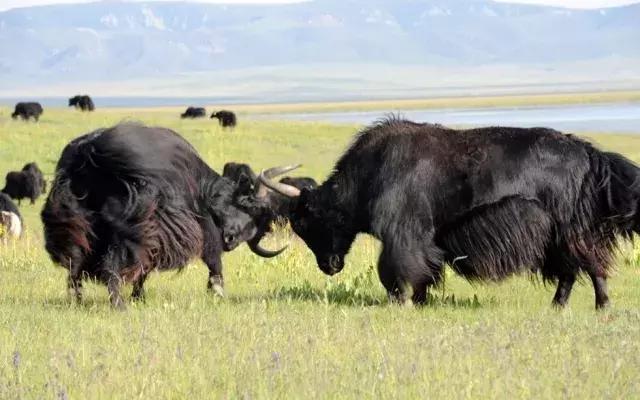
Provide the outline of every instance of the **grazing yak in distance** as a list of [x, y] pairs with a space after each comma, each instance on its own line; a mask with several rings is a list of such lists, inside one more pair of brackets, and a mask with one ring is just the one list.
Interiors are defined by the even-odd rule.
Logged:
[[86, 95], [77, 95], [69, 99], [68, 104], [69, 107], [74, 107], [82, 111], [86, 111], [90, 112], [95, 110], [95, 106], [93, 101], [90, 96]]
[[459, 274], [471, 280], [498, 281], [517, 272], [528, 271], [540, 273], [545, 281], [558, 283], [553, 302], [556, 306], [565, 306], [576, 279], [582, 272], [589, 276], [594, 287], [596, 309], [608, 305], [607, 277], [617, 236], [628, 237], [639, 231], [640, 169], [620, 154], [600, 151], [584, 140], [551, 129], [494, 127], [459, 130], [391, 118], [364, 129], [338, 162], [329, 178], [315, 190], [300, 190], [259, 176], [259, 180], [273, 189], [294, 198], [290, 216], [293, 229], [306, 243], [315, 255], [320, 269], [330, 275], [342, 271], [345, 256], [358, 232], [369, 233], [383, 242], [378, 265], [379, 276], [391, 299], [403, 302], [411, 295], [415, 303], [426, 302], [427, 288], [441, 281], [445, 261]]
[[185, 112], [181, 114], [181, 118], [183, 119], [188, 118], [201, 118], [206, 116], [206, 112], [205, 108], [199, 107], [188, 107]]
[[[261, 197], [268, 203], [273, 215], [275, 222], [281, 225], [285, 225], [288, 221], [291, 200], [286, 196], [270, 190], [265, 186], [260, 184], [255, 173], [248, 164], [231, 162], [227, 162], [223, 168], [223, 176], [228, 178], [235, 182], [239, 182], [243, 179], [248, 179], [252, 186], [257, 191], [261, 193]], [[305, 177], [287, 177], [282, 178], [279, 182], [293, 186], [301, 190], [304, 188], [312, 189], [318, 186], [316, 182], [313, 178]], [[279, 174], [294, 169], [294, 167], [286, 171], [278, 170]]]
[[21, 237], [23, 224], [21, 215], [18, 209], [12, 201], [10, 197], [0, 191], [0, 239], [13, 238]]
[[122, 283], [134, 282], [133, 298], [142, 298], [144, 281], [151, 271], [181, 268], [192, 258], [200, 256], [209, 269], [208, 287], [219, 294], [223, 294], [222, 251], [230, 251], [246, 240], [252, 252], [264, 257], [273, 257], [285, 249], [270, 251], [261, 247], [259, 242], [267, 230], [269, 221], [268, 207], [251, 189], [246, 181], [237, 184], [220, 176], [206, 165], [192, 146], [176, 133], [168, 129], [131, 124], [122, 124], [111, 128], [101, 129], [75, 139], [65, 147], [56, 168], [55, 180], [41, 215], [44, 226], [46, 248], [53, 261], [69, 270], [68, 284], [77, 299], [81, 299], [81, 283], [83, 278], [93, 278], [107, 285], [112, 306], [119, 308], [125, 307], [119, 290]]
[[23, 172], [28, 172], [32, 174], [37, 177], [37, 180], [41, 194], [45, 193], [47, 188], [47, 183], [42, 172], [38, 166], [36, 162], [31, 162], [24, 165], [22, 169]]
[[216, 118], [220, 126], [224, 128], [232, 128], [237, 125], [237, 121], [236, 114], [231, 111], [225, 110], [221, 110], [213, 113], [212, 112], [211, 119]]
[[38, 197], [46, 191], [46, 182], [42, 173], [35, 162], [32, 162], [25, 165], [21, 171], [12, 171], [7, 174], [5, 180], [5, 186], [1, 191], [13, 199], [18, 200], [18, 204], [20, 204], [22, 199], [26, 198], [30, 199], [31, 204], [34, 204]]
[[39, 103], [35, 102], [20, 102], [15, 105], [14, 111], [11, 116], [14, 120], [19, 117], [26, 121], [32, 118], [36, 121], [38, 121], [43, 112], [43, 108]]

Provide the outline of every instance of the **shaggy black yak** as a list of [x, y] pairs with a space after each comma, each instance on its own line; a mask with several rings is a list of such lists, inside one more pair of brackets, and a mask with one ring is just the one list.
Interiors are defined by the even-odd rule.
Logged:
[[444, 262], [449, 263], [456, 272], [470, 279], [498, 281], [514, 273], [528, 271], [539, 272], [544, 280], [558, 283], [553, 301], [556, 306], [565, 306], [577, 276], [584, 272], [593, 282], [597, 309], [608, 304], [606, 280], [617, 236], [628, 237], [639, 231], [640, 169], [620, 154], [598, 150], [586, 141], [550, 129], [494, 127], [460, 130], [390, 118], [363, 130], [337, 163], [331, 176], [317, 189], [299, 189], [272, 181], [263, 175], [258, 178], [269, 187], [293, 198], [290, 217], [293, 228], [315, 254], [319, 266], [326, 274], [335, 274], [343, 268], [344, 260], [356, 235], [361, 232], [369, 233], [383, 242], [378, 265], [380, 279], [392, 299], [403, 302], [409, 298], [418, 303], [425, 301], [428, 287], [441, 281]]
[[234, 128], [237, 124], [237, 119], [236, 114], [231, 111], [225, 110], [221, 110], [213, 113], [212, 112], [211, 119], [216, 118], [220, 126], [224, 128]]
[[26, 121], [32, 118], [36, 121], [38, 121], [43, 112], [43, 109], [40, 103], [36, 102], [20, 102], [15, 105], [14, 111], [11, 116], [13, 119], [17, 119], [19, 116], [22, 120]]
[[206, 165], [193, 147], [180, 136], [171, 130], [131, 124], [123, 124], [79, 137], [66, 146], [57, 165], [55, 179], [42, 213], [47, 250], [53, 261], [69, 270], [69, 286], [77, 297], [81, 297], [81, 282], [83, 278], [93, 278], [107, 285], [112, 305], [119, 308], [125, 306], [118, 290], [123, 282], [134, 282], [133, 298], [143, 296], [143, 284], [149, 272], [155, 269], [165, 270], [183, 267], [192, 257], [201, 257], [209, 269], [208, 287], [221, 294], [223, 289], [221, 252], [231, 250], [246, 240], [253, 252], [264, 257], [273, 257], [283, 250], [267, 251], [258, 244], [267, 229], [270, 219], [269, 206], [253, 192], [248, 182], [235, 183], [220, 176]]
[[10, 171], [5, 178], [5, 186], [1, 191], [13, 199], [18, 200], [18, 205], [23, 198], [28, 198], [33, 205], [38, 197], [46, 191], [46, 182], [42, 172], [34, 161], [25, 165], [21, 171]]
[[68, 104], [69, 107], [74, 107], [82, 111], [90, 112], [95, 110], [95, 106], [93, 101], [90, 96], [86, 95], [77, 95], [69, 99]]

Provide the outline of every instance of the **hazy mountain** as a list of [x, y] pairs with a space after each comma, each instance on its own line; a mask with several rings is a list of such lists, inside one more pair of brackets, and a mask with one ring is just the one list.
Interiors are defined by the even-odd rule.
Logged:
[[[179, 77], [205, 72], [211, 75], [224, 71], [265, 66], [313, 66], [315, 72], [324, 64], [348, 66], [369, 64], [403, 66], [426, 65], [443, 68], [468, 68], [480, 65], [511, 65], [534, 68], [577, 63], [592, 65], [613, 60], [640, 60], [640, 5], [598, 10], [571, 10], [547, 7], [497, 3], [487, 0], [317, 0], [311, 2], [287, 5], [214, 5], [191, 3], [150, 3], [106, 2], [78, 5], [63, 5], [17, 9], [0, 13], [0, 89], [12, 89], [24, 85], [57, 84], [78, 81], [94, 82]], [[616, 78], [605, 70], [600, 77], [597, 66], [590, 74], [601, 80]]]

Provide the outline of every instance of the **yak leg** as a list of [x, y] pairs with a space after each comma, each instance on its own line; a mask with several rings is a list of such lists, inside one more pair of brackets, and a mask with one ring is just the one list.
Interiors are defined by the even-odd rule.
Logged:
[[442, 265], [437, 269], [429, 269], [434, 273], [433, 276], [421, 276], [417, 279], [412, 282], [413, 292], [411, 300], [412, 300], [414, 304], [423, 305], [427, 302], [428, 288], [435, 285], [440, 281], [442, 274]]
[[222, 256], [223, 248], [219, 230], [215, 225], [211, 218], [205, 218], [201, 224], [202, 225], [204, 240], [202, 253], [201, 257], [203, 261], [207, 266], [209, 270], [209, 277], [207, 285], [208, 289], [213, 291], [213, 293], [222, 297], [224, 296], [224, 281], [222, 271]]
[[575, 254], [571, 247], [565, 241], [558, 245], [552, 245], [547, 248], [544, 261], [541, 267], [542, 276], [547, 280], [552, 280], [557, 278], [558, 282], [556, 291], [552, 301], [552, 306], [558, 308], [563, 308], [567, 303], [571, 294], [577, 276], [580, 271], [581, 261], [581, 257]]
[[434, 245], [430, 245], [418, 254], [422, 255], [421, 259], [409, 264], [410, 268], [406, 272], [413, 288], [412, 300], [414, 304], [418, 304], [422, 305], [426, 303], [428, 291], [429, 287], [437, 284], [441, 280], [443, 272], [443, 251]]
[[80, 277], [73, 275], [70, 271], [68, 278], [68, 286], [69, 292], [75, 299], [79, 304], [82, 300], [82, 282]]
[[568, 300], [572, 290], [574, 284], [576, 279], [576, 275], [565, 275], [560, 277], [559, 276], [557, 289], [553, 298], [552, 303], [555, 307], [561, 308], [565, 306]]
[[100, 271], [100, 280], [107, 285], [110, 302], [114, 309], [125, 310], [126, 306], [120, 292], [120, 287], [123, 280], [119, 272], [123, 265], [126, 265], [127, 261], [126, 251], [124, 247], [112, 244], [105, 249], [96, 253], [95, 259], [99, 260], [100, 265], [98, 271]]
[[385, 246], [380, 255], [378, 265], [378, 272], [381, 282], [387, 291], [389, 300], [394, 303], [404, 304], [408, 300], [407, 296], [405, 283], [400, 280], [398, 276], [397, 265], [397, 260], [393, 258], [392, 252]]
[[595, 293], [595, 305], [596, 309], [601, 309], [607, 307], [609, 304], [609, 300], [607, 292], [607, 285], [606, 276], [596, 273], [588, 272], [593, 284]]
[[590, 251], [585, 254], [580, 254], [578, 259], [582, 261], [582, 270], [588, 273], [593, 285], [595, 294], [595, 305], [596, 309], [601, 309], [609, 305], [609, 298], [607, 292], [607, 266], [610, 261], [608, 256], [611, 252], [606, 248], [599, 248], [597, 242], [592, 239], [586, 243], [594, 243], [594, 245], [589, 246]]
[[135, 300], [144, 300], [145, 296], [144, 284], [146, 280], [148, 274], [144, 273], [133, 283], [132, 298]]
[[122, 310], [126, 309], [126, 306], [120, 292], [121, 281], [120, 277], [116, 276], [112, 276], [107, 280], [107, 285], [110, 301], [113, 308], [118, 310]]
[[[435, 248], [427, 254], [417, 246], [411, 246], [401, 249], [396, 249], [390, 246], [385, 246], [380, 256], [378, 267], [379, 277], [388, 294], [391, 301], [403, 304], [412, 302], [416, 304], [425, 304], [428, 286], [435, 284], [439, 281], [442, 271], [442, 264], [439, 260], [439, 251]], [[412, 294], [409, 300], [409, 289], [412, 289]]]
[[411, 283], [410, 285], [413, 289], [413, 291], [411, 299], [414, 304], [419, 305], [423, 305], [427, 302], [428, 289], [429, 287], [437, 284], [441, 279], [443, 268], [441, 264], [431, 266], [429, 262], [426, 266], [418, 266], [421, 270], [416, 274], [410, 275], [409, 279]]
[[73, 296], [79, 304], [82, 300], [82, 288], [83, 270], [82, 266], [85, 260], [79, 248], [74, 248], [74, 256], [70, 257], [66, 266], [69, 271], [67, 283], [69, 294]]

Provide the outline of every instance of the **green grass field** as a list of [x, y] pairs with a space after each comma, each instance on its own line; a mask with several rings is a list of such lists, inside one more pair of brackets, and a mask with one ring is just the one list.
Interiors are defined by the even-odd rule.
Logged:
[[[287, 252], [270, 261], [255, 256], [244, 246], [224, 256], [226, 298], [217, 298], [206, 292], [207, 269], [197, 260], [179, 273], [154, 274], [148, 281], [146, 303], [131, 303], [125, 313], [111, 310], [105, 287], [88, 283], [84, 303], [77, 306], [67, 295], [64, 270], [51, 264], [44, 249], [39, 214], [44, 197], [33, 206], [24, 201], [21, 207], [26, 223], [26, 235], [19, 241], [0, 246], [0, 399], [39, 399], [332, 398], [531, 398], [632, 399], [640, 396], [640, 248], [624, 243], [610, 284], [611, 308], [601, 312], [594, 311], [593, 289], [586, 282], [576, 287], [568, 308], [560, 312], [549, 307], [554, 289], [526, 276], [512, 278], [500, 284], [473, 285], [449, 273], [427, 307], [411, 308], [389, 304], [375, 271], [379, 245], [368, 237], [358, 237], [343, 272], [329, 279], [318, 270], [310, 252], [296, 239]], [[107, 110], [88, 115], [68, 110], [47, 110], [38, 124], [10, 121], [8, 108], [0, 109], [0, 176], [35, 159], [46, 174], [52, 174], [59, 154], [68, 140], [94, 129], [130, 119], [173, 128], [186, 137], [213, 168], [219, 171], [226, 160], [248, 161], [257, 168], [292, 162], [305, 163], [299, 172], [322, 181], [358, 127], [310, 123], [242, 122], [234, 132], [224, 132], [210, 120], [182, 121], [167, 111]], [[587, 135], [604, 148], [622, 152], [640, 161], [640, 136]], [[288, 240], [286, 232], [272, 239], [273, 247]]]

